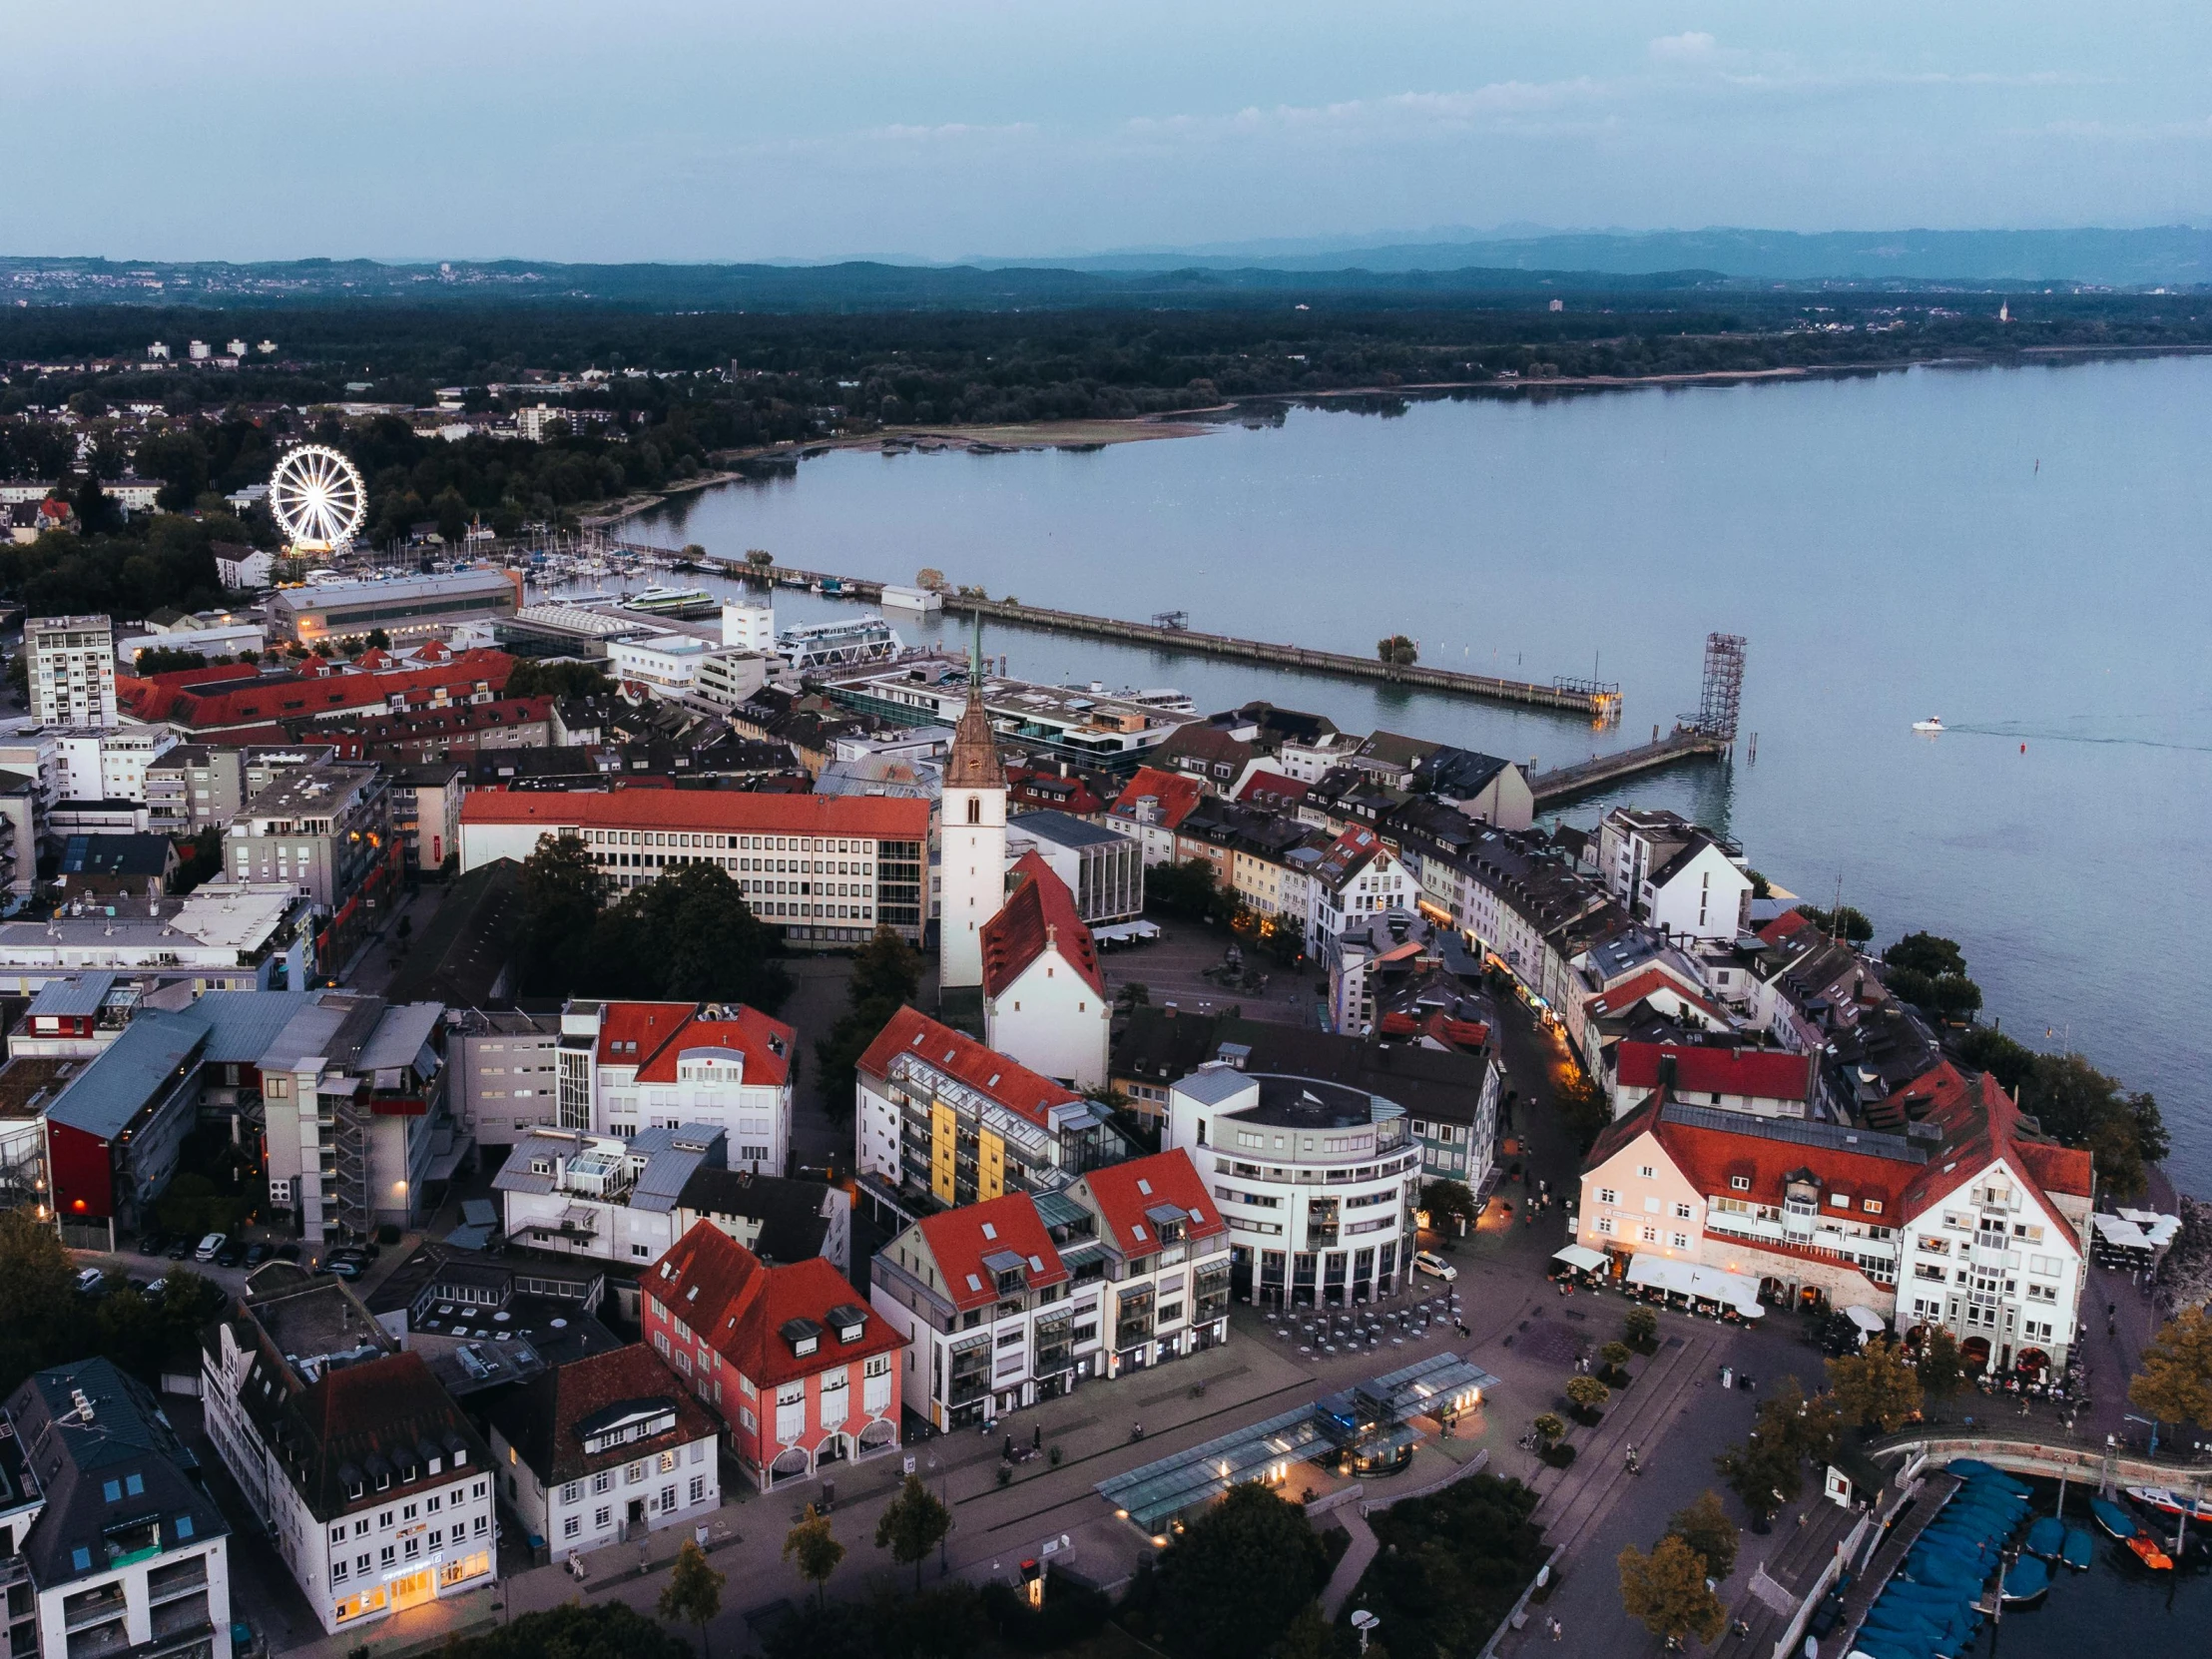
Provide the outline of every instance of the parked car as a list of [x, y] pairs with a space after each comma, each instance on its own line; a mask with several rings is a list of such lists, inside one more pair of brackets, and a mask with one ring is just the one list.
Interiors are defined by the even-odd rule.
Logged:
[[250, 1269], [260, 1266], [269, 1257], [269, 1248], [265, 1243], [255, 1242], [247, 1247], [243, 1264]]
[[145, 1286], [142, 1294], [150, 1301], [160, 1301], [166, 1293], [169, 1280], [165, 1277], [156, 1279]]
[[160, 1256], [168, 1247], [168, 1240], [162, 1233], [150, 1231], [141, 1235], [137, 1247], [140, 1254], [151, 1257]]
[[194, 1254], [193, 1242], [188, 1235], [177, 1239], [169, 1245], [166, 1254], [169, 1261], [180, 1262]]
[[78, 1272], [75, 1277], [74, 1288], [80, 1295], [95, 1295], [101, 1292], [105, 1286], [106, 1276], [100, 1269], [88, 1267]]
[[324, 1271], [347, 1281], [357, 1280], [361, 1276], [363, 1269], [362, 1264], [352, 1259], [336, 1259], [325, 1264]]
[[227, 1236], [220, 1233], [210, 1233], [202, 1238], [194, 1254], [196, 1260], [204, 1263], [212, 1261], [228, 1244]]
[[241, 1263], [241, 1249], [235, 1244], [226, 1243], [217, 1253], [213, 1259], [214, 1265], [224, 1268], [235, 1268]]
[[299, 1263], [301, 1256], [300, 1246], [294, 1242], [285, 1242], [276, 1246], [274, 1252], [276, 1259], [291, 1263]]
[[1456, 1281], [1458, 1269], [1433, 1252], [1422, 1250], [1415, 1252], [1412, 1265], [1420, 1272], [1446, 1282]]

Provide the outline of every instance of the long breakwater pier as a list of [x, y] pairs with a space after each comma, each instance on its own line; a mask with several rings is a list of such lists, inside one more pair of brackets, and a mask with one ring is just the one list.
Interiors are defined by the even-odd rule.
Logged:
[[[1601, 725], [1615, 722], [1623, 702], [1618, 684], [1559, 677], [1548, 684], [1382, 660], [1293, 644], [1259, 641], [1193, 629], [1166, 621], [1141, 623], [946, 591], [939, 596], [945, 613], [978, 617], [1011, 626], [1145, 646], [1149, 648], [1438, 692], [1491, 702], [1571, 713]], [[770, 586], [797, 586], [879, 604], [884, 584], [878, 581], [694, 552], [692, 563], [728, 577]], [[612, 542], [617, 549], [666, 559], [672, 550], [628, 542]]]
[[1532, 776], [1529, 780], [1533, 807], [1543, 809], [1610, 784], [1694, 758], [1724, 756], [1732, 747], [1729, 740], [1717, 734], [1686, 725], [1653, 741]]

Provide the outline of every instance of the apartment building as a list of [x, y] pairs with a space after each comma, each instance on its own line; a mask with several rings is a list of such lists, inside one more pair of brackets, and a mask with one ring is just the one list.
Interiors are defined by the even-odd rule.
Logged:
[[649, 1128], [705, 1125], [727, 1136], [729, 1165], [759, 1174], [783, 1174], [791, 1146], [794, 1028], [739, 1003], [609, 1002], [575, 999], [562, 1010], [553, 1122], [559, 1128], [627, 1138]]
[[113, 625], [105, 614], [31, 618], [25, 623], [24, 650], [27, 656], [31, 717], [38, 725], [57, 728], [114, 728], [119, 724]]
[[0, 1422], [0, 1474], [8, 1481], [0, 1503], [0, 1539], [10, 1546], [0, 1563], [10, 1653], [88, 1659], [127, 1653], [134, 1659], [230, 1659], [233, 1650], [227, 1521], [206, 1489], [199, 1467], [151, 1391], [103, 1358], [35, 1373], [10, 1395]]
[[844, 1463], [892, 1452], [900, 1445], [899, 1386], [904, 1340], [830, 1264], [819, 1259], [770, 1267], [713, 1225], [694, 1227], [640, 1282], [646, 1341], [725, 1424], [729, 1447], [760, 1490], [833, 1472]]
[[224, 856], [229, 874], [238, 881], [289, 881], [332, 918], [354, 906], [375, 904], [396, 878], [400, 849], [392, 833], [389, 780], [378, 766], [323, 762], [285, 771], [250, 798], [225, 833]]
[[558, 1125], [557, 1090], [561, 1025], [559, 1014], [471, 1008], [450, 1011], [447, 1032], [452, 1111], [461, 1125], [481, 1148], [507, 1148], [526, 1137], [536, 1125]]
[[557, 1367], [505, 1393], [490, 1410], [490, 1445], [503, 1496], [527, 1536], [543, 1539], [554, 1561], [705, 1518], [721, 1506], [716, 1422], [648, 1346], [637, 1344]]
[[865, 1052], [856, 1067], [856, 1168], [875, 1199], [908, 1216], [920, 1205], [971, 1205], [1012, 1191], [1057, 1191], [1088, 1169], [1127, 1158], [1130, 1148], [1103, 1106], [911, 1008], [901, 1008]]
[[145, 770], [144, 798], [149, 810], [149, 829], [174, 836], [188, 835], [208, 827], [226, 828], [246, 803], [245, 750], [197, 744], [175, 744], [150, 763]]
[[[1111, 1378], [1217, 1347], [1227, 1341], [1232, 1276], [1229, 1231], [1204, 1180], [1186, 1152], [1173, 1150], [1086, 1173], [1064, 1195], [1093, 1218], [1087, 1238], [1104, 1251], [1104, 1290], [1111, 1303], [1099, 1312], [1106, 1376]], [[1095, 1254], [1079, 1244], [1062, 1250], [1062, 1260]]]
[[845, 1192], [823, 1183], [729, 1169], [725, 1134], [709, 1124], [649, 1128], [626, 1138], [547, 1128], [533, 1130], [515, 1146], [494, 1182], [508, 1240], [541, 1251], [635, 1264], [659, 1259], [699, 1222], [710, 1222], [771, 1264], [821, 1256], [844, 1272], [850, 1257], [850, 1201]]

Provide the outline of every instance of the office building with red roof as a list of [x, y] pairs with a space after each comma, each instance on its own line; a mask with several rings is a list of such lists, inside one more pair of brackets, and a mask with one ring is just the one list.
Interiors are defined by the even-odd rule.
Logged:
[[611, 1001], [572, 999], [562, 1011], [554, 1095], [546, 1120], [556, 1128], [629, 1138], [649, 1129], [701, 1126], [722, 1131], [727, 1143], [727, 1167], [761, 1175], [785, 1175], [791, 1138], [794, 1028], [742, 1003]]
[[1771, 1306], [1863, 1307], [1912, 1342], [1936, 1325], [1954, 1333], [1971, 1369], [2036, 1376], [2062, 1371], [2075, 1337], [2085, 1274], [2093, 1180], [2090, 1154], [2050, 1141], [1987, 1074], [1964, 1074], [1946, 1059], [1895, 1095], [1892, 1131], [1729, 1110], [1676, 1087], [1660, 1088], [1601, 1135], [1582, 1172], [1577, 1242], [1612, 1257], [1630, 1280], [1666, 1289], [1672, 1265], [1740, 1276], [1744, 1292]]
[[794, 945], [826, 949], [863, 943], [881, 923], [911, 943], [920, 942], [926, 912], [925, 877], [931, 811], [928, 801], [886, 797], [794, 795], [729, 790], [636, 788], [595, 791], [472, 790], [462, 806], [460, 851], [463, 872], [505, 857], [524, 861], [544, 838], [574, 837], [585, 843], [611, 894], [618, 895], [691, 863], [714, 863], [742, 885], [751, 908]]
[[899, 1387], [905, 1340], [832, 1266], [819, 1258], [771, 1267], [710, 1223], [702, 1221], [640, 1280], [644, 1338], [697, 1398], [723, 1420], [731, 1450], [761, 1489], [833, 1472], [843, 1462], [893, 1451], [900, 1444]]
[[445, 709], [493, 701], [502, 694], [515, 659], [491, 648], [445, 653], [433, 658], [419, 652], [411, 663], [378, 671], [337, 665], [318, 656], [278, 673], [265, 673], [251, 665], [225, 665], [142, 677], [118, 675], [115, 697], [126, 719], [142, 724], [168, 724], [193, 741], [205, 742], [266, 727], [384, 714]]
[[1101, 1104], [909, 1006], [894, 1014], [856, 1065], [856, 1160], [864, 1198], [879, 1212], [907, 1222], [935, 1207], [970, 1204], [1016, 1191], [1058, 1191], [1086, 1169], [1126, 1158], [1131, 1148]]
[[983, 1009], [988, 1046], [1079, 1091], [1104, 1086], [1108, 1072], [1111, 1008], [1094, 941], [1069, 888], [1044, 857], [1034, 850], [1023, 853], [1012, 868], [1013, 890], [982, 929]]

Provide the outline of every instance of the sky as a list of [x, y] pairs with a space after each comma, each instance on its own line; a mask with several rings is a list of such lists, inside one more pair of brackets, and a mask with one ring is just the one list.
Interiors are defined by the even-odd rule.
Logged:
[[285, 0], [0, 0], [8, 70], [0, 96], [0, 253], [128, 259], [508, 258], [602, 262], [1017, 257], [1523, 226], [1649, 230], [1729, 225], [1803, 231], [2132, 226], [2212, 221], [2212, 9], [2198, 0], [1849, 0], [1641, 3], [1637, 0], [387, 0], [356, 7]]

